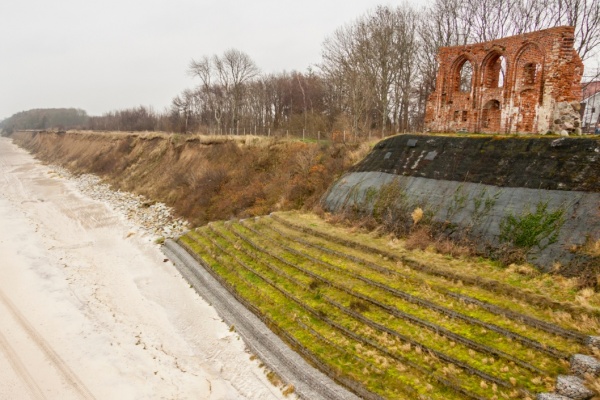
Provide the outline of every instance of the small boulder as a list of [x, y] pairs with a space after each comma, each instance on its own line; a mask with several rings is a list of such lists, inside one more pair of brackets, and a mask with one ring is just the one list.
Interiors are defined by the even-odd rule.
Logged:
[[595, 358], [591, 356], [580, 354], [576, 354], [572, 356], [570, 361], [571, 365], [571, 371], [574, 375], [584, 378], [585, 374], [589, 374], [595, 376], [600, 375], [600, 362]]
[[569, 398], [555, 393], [541, 393], [537, 395], [536, 400], [573, 400]]
[[589, 400], [596, 394], [589, 389], [584, 385], [584, 381], [580, 378], [575, 376], [568, 375], [559, 375], [556, 382], [556, 393], [565, 396], [574, 400]]

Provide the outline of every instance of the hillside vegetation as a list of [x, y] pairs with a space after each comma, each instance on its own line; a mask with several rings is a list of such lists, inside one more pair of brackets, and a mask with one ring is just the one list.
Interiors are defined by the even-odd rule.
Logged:
[[80, 132], [70, 131], [66, 133], [39, 132], [15, 132], [12, 136], [15, 142], [46, 162], [61, 165], [76, 173], [94, 173], [117, 189], [143, 195], [152, 200], [163, 202], [174, 208], [178, 215], [198, 226], [209, 221], [268, 214], [276, 210], [309, 209], [314, 207], [330, 184], [346, 169], [362, 158], [370, 148], [368, 144], [342, 144], [338, 143], [290, 141], [248, 136], [206, 136], [151, 133], [126, 133]]
[[430, 399], [468, 399], [535, 398], [535, 393], [552, 391], [557, 375], [568, 373], [570, 355], [591, 352], [584, 344], [586, 336], [599, 331], [600, 297], [591, 290], [577, 291], [575, 282], [562, 277], [545, 275], [525, 266], [500, 268], [484, 260], [444, 256], [429, 251], [407, 250], [403, 242], [332, 226], [313, 214], [279, 213], [272, 216], [234, 222], [217, 222], [191, 231], [179, 239], [180, 243], [231, 291], [304, 357], [365, 398]]

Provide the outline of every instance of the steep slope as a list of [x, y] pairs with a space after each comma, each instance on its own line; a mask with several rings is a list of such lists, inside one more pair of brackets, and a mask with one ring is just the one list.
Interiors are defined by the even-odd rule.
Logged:
[[65, 133], [47, 132], [16, 132], [12, 136], [15, 142], [46, 162], [62, 165], [75, 172], [97, 174], [116, 189], [137, 193], [173, 207], [178, 214], [194, 224], [201, 224], [208, 221], [265, 214], [277, 210], [309, 208], [318, 203], [320, 197], [333, 180], [365, 154], [368, 146], [321, 143], [305, 143], [297, 141], [280, 141], [256, 137], [208, 137], [156, 134], [85, 132], [70, 132]]
[[397, 226], [398, 230], [409, 230], [414, 221], [410, 214], [419, 208], [426, 221], [439, 229], [442, 234], [457, 239], [468, 238], [484, 252], [508, 246], [522, 251], [530, 261], [548, 271], [560, 264], [564, 273], [577, 274], [590, 267], [597, 272], [600, 261], [579, 250], [600, 240], [600, 140], [581, 138], [522, 138], [518, 137], [401, 135], [379, 142], [370, 154], [335, 183], [324, 198], [324, 208], [336, 212], [355, 212], [374, 215], [381, 221]]

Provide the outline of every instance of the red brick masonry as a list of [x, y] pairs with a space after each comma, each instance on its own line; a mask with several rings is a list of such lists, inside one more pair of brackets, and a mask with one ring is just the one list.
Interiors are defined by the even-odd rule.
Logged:
[[580, 82], [583, 72], [583, 63], [574, 48], [574, 27], [563, 26], [471, 45], [440, 48], [438, 56], [439, 66], [435, 89], [428, 101], [425, 119], [426, 127], [429, 131], [446, 132], [457, 131], [499, 133], [559, 133], [565, 135], [569, 133], [581, 134], [579, 113], [581, 94]]

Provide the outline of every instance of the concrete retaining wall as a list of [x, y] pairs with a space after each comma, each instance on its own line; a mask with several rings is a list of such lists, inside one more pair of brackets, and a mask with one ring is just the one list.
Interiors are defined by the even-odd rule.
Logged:
[[[466, 231], [482, 245], [497, 246], [501, 244], [501, 225], [508, 215], [521, 216], [535, 211], [539, 205], [545, 206], [547, 214], [562, 209], [564, 222], [556, 232], [556, 242], [548, 244], [548, 238], [532, 249], [529, 255], [530, 261], [547, 271], [552, 269], [555, 261], [564, 266], [575, 265], [584, 261], [590, 266], [590, 257], [571, 251], [576, 246], [583, 246], [587, 240], [600, 240], [600, 194], [598, 190], [600, 169], [595, 149], [600, 147], [599, 141], [574, 139], [571, 143], [554, 139], [531, 143], [527, 141], [542, 139], [492, 141], [473, 138], [420, 136], [406, 135], [382, 141], [366, 158], [332, 186], [322, 199], [325, 209], [336, 212], [350, 208], [363, 212], [373, 212], [377, 207], [383, 188], [396, 194], [395, 206], [405, 211], [404, 218], [410, 219], [410, 212], [419, 206], [436, 222], [444, 222]], [[552, 180], [551, 170], [556, 169], [558, 164], [568, 166], [569, 171], [556, 174]], [[590, 190], [558, 190], [557, 187], [573, 188], [584, 187]], [[485, 156], [487, 146], [493, 146], [493, 157]], [[447, 176], [455, 179], [433, 179], [437, 176]], [[530, 153], [535, 146], [541, 154]], [[505, 182], [503, 186], [486, 182]], [[542, 160], [556, 160], [551, 165]], [[545, 186], [553, 189], [541, 189], [534, 186]]]

